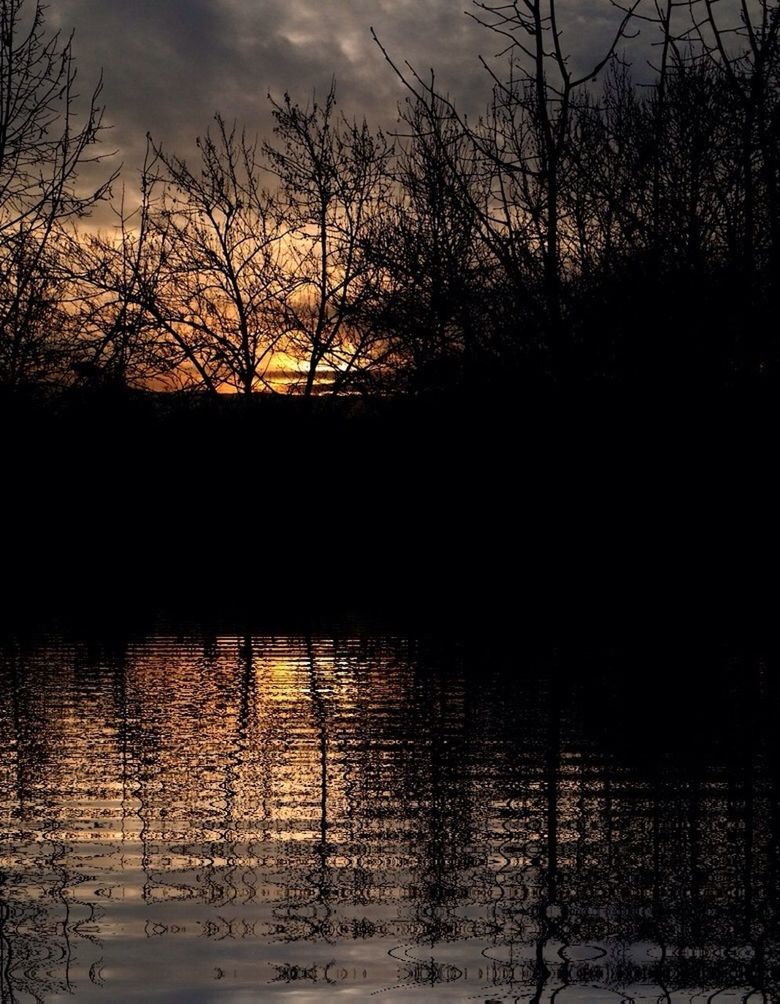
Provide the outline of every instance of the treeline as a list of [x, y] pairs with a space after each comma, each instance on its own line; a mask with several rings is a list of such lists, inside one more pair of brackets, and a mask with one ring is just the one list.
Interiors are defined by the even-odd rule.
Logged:
[[[263, 142], [218, 115], [191, 157], [150, 138], [139, 184], [122, 189], [117, 174], [86, 190], [84, 166], [101, 158], [102, 120], [98, 89], [78, 116], [71, 41], [48, 32], [39, 0], [0, 0], [0, 384], [15, 387], [43, 384], [314, 393], [401, 393], [606, 380], [624, 384], [727, 384], [771, 375], [780, 361], [777, 320], [780, 267], [780, 6], [767, 0], [722, 8], [706, 0], [660, 0], [618, 9], [612, 35], [590, 64], [575, 68], [554, 0], [478, 1], [472, 13], [505, 51], [504, 65], [485, 64], [493, 79], [492, 100], [478, 119], [467, 119], [431, 79], [386, 59], [407, 87], [397, 127], [389, 134], [341, 115], [333, 88], [319, 100], [272, 99], [275, 133]], [[624, 54], [639, 28], [651, 41], [651, 72], [636, 80]], [[97, 203], [111, 201], [117, 225], [97, 233], [83, 222]]]

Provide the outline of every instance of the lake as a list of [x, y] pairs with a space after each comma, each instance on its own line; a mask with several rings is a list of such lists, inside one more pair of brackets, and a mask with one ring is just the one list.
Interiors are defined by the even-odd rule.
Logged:
[[489, 633], [462, 641], [392, 637], [159, 637], [122, 640], [9, 642], [0, 647], [0, 905], [2, 1002], [95, 1002], [406, 1001], [764, 1001], [780, 994], [778, 895], [777, 685], [766, 659], [730, 653], [603, 654], [495, 643]]

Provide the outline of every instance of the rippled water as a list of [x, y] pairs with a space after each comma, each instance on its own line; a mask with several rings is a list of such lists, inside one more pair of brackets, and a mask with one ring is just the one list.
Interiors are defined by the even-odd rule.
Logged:
[[[279, 998], [324, 1002], [343, 995], [356, 1000], [703, 1001], [775, 999], [780, 973], [777, 916], [777, 787], [768, 731], [756, 721], [768, 713], [761, 672], [732, 667], [734, 716], [708, 730], [673, 712], [674, 693], [649, 710], [570, 676], [562, 682], [553, 663], [499, 659], [483, 650], [379, 638], [355, 640], [241, 638], [156, 640], [114, 647], [59, 644], [6, 647], [0, 658], [0, 873], [2, 1001], [255, 1001]], [[687, 721], [692, 742], [676, 743]]]

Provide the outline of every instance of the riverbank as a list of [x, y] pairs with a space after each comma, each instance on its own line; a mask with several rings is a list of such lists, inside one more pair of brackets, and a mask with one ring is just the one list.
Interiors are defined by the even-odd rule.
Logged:
[[308, 622], [353, 611], [358, 619], [521, 621], [531, 630], [642, 624], [773, 622], [776, 596], [777, 467], [780, 398], [769, 391], [654, 400], [601, 389], [570, 395], [359, 401], [280, 399], [176, 399], [157, 395], [63, 396], [55, 401], [5, 399], [4, 611], [7, 617], [48, 609], [67, 618], [100, 615], [145, 621], [195, 618], [276, 620], [280, 612]]

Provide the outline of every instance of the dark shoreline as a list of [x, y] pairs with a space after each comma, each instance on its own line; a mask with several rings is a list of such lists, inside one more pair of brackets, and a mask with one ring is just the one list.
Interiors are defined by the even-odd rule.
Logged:
[[56, 402], [3, 397], [5, 499], [2, 621], [140, 624], [210, 623], [240, 630], [248, 623], [450, 625], [521, 624], [540, 634], [658, 631], [773, 632], [776, 625], [777, 460], [780, 455], [780, 393], [770, 386], [662, 399], [612, 388], [506, 397], [492, 395], [388, 401], [218, 400], [167, 398], [145, 394], [62, 395]]

